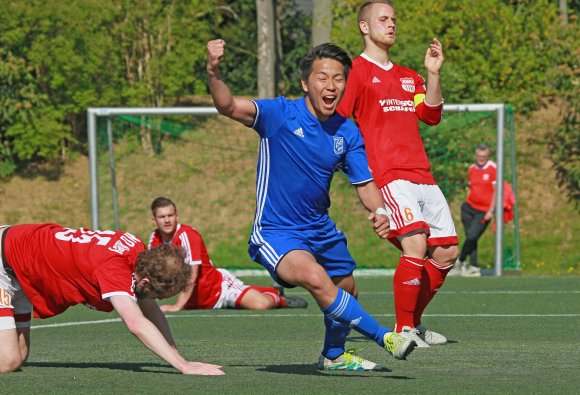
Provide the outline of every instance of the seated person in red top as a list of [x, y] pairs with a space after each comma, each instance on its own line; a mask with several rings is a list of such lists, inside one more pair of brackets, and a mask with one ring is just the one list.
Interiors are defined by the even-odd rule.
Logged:
[[221, 366], [188, 361], [179, 354], [164, 315], [160, 311], [155, 299], [171, 297], [185, 288], [192, 271], [180, 249], [170, 246], [147, 250], [141, 240], [129, 233], [118, 231], [94, 231], [82, 228], [74, 230], [55, 224], [29, 224], [0, 227], [0, 372], [4, 373], [16, 371], [25, 363], [29, 355], [31, 314], [33, 309], [36, 318], [47, 318], [64, 312], [68, 307], [81, 303], [92, 309], [108, 312], [116, 310], [130, 332], [156, 354], [184, 374], [222, 375]]
[[227, 270], [215, 268], [210, 259], [201, 234], [189, 225], [180, 224], [175, 204], [169, 199], [162, 197], [158, 197], [152, 202], [151, 207], [154, 222], [158, 228], [149, 237], [149, 249], [164, 244], [171, 244], [184, 248], [186, 255], [186, 262], [192, 266], [192, 273], [189, 287], [179, 294], [175, 304], [162, 305], [161, 310], [165, 312], [176, 311], [187, 309], [209, 309], [232, 308], [258, 310], [264, 310], [278, 308], [306, 308], [308, 305], [305, 299], [295, 296], [283, 297], [280, 288], [253, 286], [246, 285]]

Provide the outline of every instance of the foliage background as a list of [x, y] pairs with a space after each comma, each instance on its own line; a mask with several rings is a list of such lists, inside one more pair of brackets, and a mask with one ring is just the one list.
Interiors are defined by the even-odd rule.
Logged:
[[[18, 1], [0, 0], [0, 106], [0, 193], [3, 197], [2, 222], [59, 220], [63, 215], [61, 202], [66, 200], [74, 222], [83, 222], [89, 209], [85, 183], [67, 178], [71, 168], [83, 162], [86, 151], [86, 107], [193, 105], [202, 102], [207, 94], [205, 71], [205, 44], [209, 38], [222, 37], [228, 42], [228, 50], [223, 71], [234, 93], [251, 96], [256, 95], [256, 14], [254, 0], [79, 0], [72, 2], [29, 0]], [[518, 169], [526, 176], [521, 183], [530, 183], [529, 189], [522, 189], [523, 233], [539, 250], [549, 251], [553, 245], [570, 252], [575, 227], [566, 223], [577, 216], [579, 192], [578, 64], [580, 51], [577, 16], [580, 6], [578, 1], [568, 1], [569, 23], [563, 23], [556, 0], [482, 0], [477, 2], [433, 0], [412, 2], [397, 1], [399, 39], [392, 52], [392, 60], [422, 71], [425, 47], [432, 37], [439, 37], [444, 42], [446, 59], [442, 76], [446, 103], [499, 102], [511, 103], [518, 118], [517, 125], [529, 125], [518, 138]], [[301, 94], [296, 65], [309, 46], [310, 18], [291, 0], [276, 0], [279, 26], [279, 94], [292, 96]], [[333, 40], [355, 56], [362, 51], [362, 42], [356, 26], [356, 8], [362, 1], [338, 0], [333, 3]], [[61, 183], [51, 201], [48, 194], [24, 191], [10, 201], [8, 185], [30, 182], [34, 190], [46, 180]], [[429, 146], [455, 150], [466, 137], [447, 132], [428, 135]], [[543, 196], [541, 213], [553, 215], [544, 227], [547, 237], [535, 233], [538, 196]], [[126, 153], [129, 160], [142, 165], [151, 161], [146, 151], [139, 153], [139, 144], [130, 143], [138, 150]], [[467, 158], [463, 157], [442, 169], [460, 179]], [[561, 113], [560, 117], [537, 118], [546, 108]], [[561, 190], [544, 174], [549, 174], [552, 166], [562, 186]], [[571, 254], [564, 267], [578, 267], [578, 254]], [[549, 264], [549, 253], [539, 252], [534, 262]], [[572, 210], [560, 201], [560, 193], [575, 202]], [[64, 195], [68, 182], [82, 192]], [[219, 142], [217, 135], [207, 135], [207, 142]], [[129, 213], [140, 212], [140, 208], [129, 206]], [[545, 197], [548, 189], [559, 198]], [[13, 209], [12, 200], [25, 207]], [[186, 167], [184, 171], [203, 171], [198, 168]], [[130, 200], [131, 204], [143, 205], [142, 201]], [[165, 158], [169, 167], [172, 158]]]

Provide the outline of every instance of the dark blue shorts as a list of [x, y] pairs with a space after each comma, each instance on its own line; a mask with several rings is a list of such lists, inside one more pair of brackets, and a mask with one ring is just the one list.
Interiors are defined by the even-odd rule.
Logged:
[[[277, 265], [285, 255], [294, 250], [304, 250], [312, 254], [317, 262], [322, 266], [330, 278], [346, 276], [350, 275], [356, 267], [356, 263], [347, 249], [347, 240], [343, 233], [337, 230], [334, 225], [326, 230], [293, 231], [285, 230], [260, 230], [258, 238], [255, 234], [250, 241], [248, 251], [251, 258], [267, 269], [273, 279], [280, 284], [289, 288], [296, 287], [278, 278], [276, 271]], [[259, 240], [258, 244], [253, 242]]]

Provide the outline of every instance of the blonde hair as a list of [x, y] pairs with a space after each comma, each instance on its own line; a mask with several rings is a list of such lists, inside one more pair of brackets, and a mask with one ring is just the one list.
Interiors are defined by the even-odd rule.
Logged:
[[364, 2], [359, 8], [357, 17], [359, 24], [362, 20], [367, 21], [369, 17], [369, 9], [371, 5], [376, 4], [385, 4], [390, 6], [394, 8], [394, 6], [392, 0], [371, 0]]

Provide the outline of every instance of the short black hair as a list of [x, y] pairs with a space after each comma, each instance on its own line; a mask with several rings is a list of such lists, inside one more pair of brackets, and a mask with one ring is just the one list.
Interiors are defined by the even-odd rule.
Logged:
[[352, 62], [348, 53], [338, 46], [330, 43], [323, 43], [311, 49], [309, 53], [300, 61], [299, 66], [301, 73], [301, 80], [307, 81], [312, 71], [314, 61], [318, 59], [333, 59], [341, 63], [343, 66], [345, 77], [346, 79], [352, 67]]

